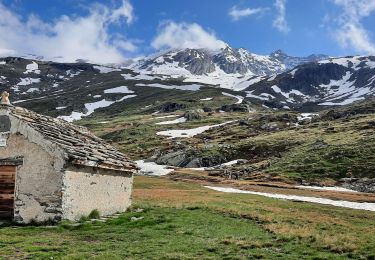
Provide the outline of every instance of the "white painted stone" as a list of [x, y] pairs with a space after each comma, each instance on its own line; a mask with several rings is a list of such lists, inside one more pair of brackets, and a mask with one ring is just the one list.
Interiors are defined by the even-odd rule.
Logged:
[[117, 172], [100, 169], [96, 169], [87, 167], [84, 168], [70, 167], [66, 170], [63, 179], [64, 184], [62, 202], [63, 200], [63, 219], [77, 220], [82, 216], [88, 216], [93, 209], [97, 209], [102, 215], [110, 215], [119, 212], [125, 212], [131, 203], [131, 198], [133, 179], [132, 175], [125, 176], [123, 172]]

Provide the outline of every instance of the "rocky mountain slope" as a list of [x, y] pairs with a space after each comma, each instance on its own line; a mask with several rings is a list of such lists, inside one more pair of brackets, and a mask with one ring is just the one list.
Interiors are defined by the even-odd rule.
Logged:
[[226, 88], [237, 89], [241, 88], [240, 83], [247, 79], [251, 79], [258, 82], [264, 76], [277, 74], [285, 71], [303, 63], [316, 61], [328, 58], [326, 55], [311, 55], [307, 57], [292, 57], [279, 50], [269, 55], [258, 55], [250, 52], [242, 48], [236, 49], [227, 45], [226, 48], [215, 51], [204, 49], [184, 49], [170, 50], [165, 52], [140, 59], [135, 60], [125, 67], [139, 71], [144, 71], [154, 74], [172, 75], [180, 77], [184, 77], [186, 81], [193, 81], [216, 85]]
[[[240, 77], [241, 82], [232, 90], [225, 89], [227, 83], [233, 79], [230, 73], [225, 73], [226, 76], [201, 76], [208, 79], [222, 83], [218, 84], [200, 82], [199, 75], [189, 76], [182, 74], [154, 74], [146, 69], [136, 71], [126, 68], [120, 68], [82, 63], [74, 63], [70, 64], [15, 58], [0, 58], [0, 91], [10, 91], [12, 103], [54, 116], [58, 116], [71, 121], [100, 112], [110, 115], [115, 111], [119, 113], [152, 113], [169, 110], [173, 107], [195, 108], [229, 111], [280, 110], [296, 109], [304, 111], [321, 110], [328, 106], [342, 105], [365, 99], [374, 95], [375, 77], [375, 57], [359, 57], [334, 58], [302, 64], [289, 71], [269, 76], [260, 76]], [[279, 52], [280, 60], [286, 57]], [[224, 70], [231, 71], [230, 66]], [[242, 71], [241, 67], [233, 67]]]
[[90, 128], [103, 138], [111, 141], [122, 150], [132, 155], [132, 158], [145, 160], [151, 164], [144, 168], [154, 169], [156, 174], [162, 174], [167, 166], [187, 168], [198, 172], [205, 171], [214, 176], [221, 176], [228, 179], [249, 180], [260, 182], [268, 182], [273, 181], [307, 185], [330, 185], [343, 186], [360, 191], [375, 192], [375, 181], [374, 177], [375, 161], [374, 111], [375, 98], [364, 101], [360, 101], [349, 105], [312, 114], [283, 111], [256, 111], [251, 113], [236, 111], [212, 111], [200, 109], [191, 110], [185, 107], [175, 108], [173, 112], [157, 114], [129, 115], [118, 115], [111, 118], [101, 115], [77, 122]]
[[289, 70], [297, 66], [302, 64], [321, 60], [327, 59], [330, 57], [329, 56], [321, 54], [313, 54], [306, 57], [294, 57], [287, 54], [281, 50], [277, 50], [269, 55], [270, 58], [277, 60], [281, 63], [285, 65], [285, 70]]
[[180, 73], [184, 70], [193, 75], [206, 75], [220, 71], [227, 74], [258, 76], [264, 76], [276, 74], [283, 72], [296, 66], [304, 63], [322, 60], [329, 57], [325, 55], [311, 55], [307, 57], [292, 57], [280, 50], [274, 52], [270, 55], [259, 55], [252, 53], [242, 48], [236, 49], [227, 45], [226, 48], [217, 51], [213, 51], [205, 49], [184, 49], [170, 50], [163, 53], [140, 59], [127, 66], [133, 69], [145, 70], [157, 74], [167, 74]]
[[284, 104], [283, 108], [299, 107], [314, 104], [322, 107], [344, 105], [353, 103], [355, 101], [362, 100], [375, 95], [375, 56], [353, 56], [355, 57], [332, 58], [315, 62], [303, 64], [296, 67], [292, 70], [268, 78], [253, 84], [249, 85], [246, 89], [248, 97], [256, 98], [262, 100], [271, 105], [276, 103], [280, 104]]
[[[145, 111], [149, 110], [155, 112], [157, 108], [151, 106], [154, 102], [156, 107], [162, 106], [156, 102], [161, 102], [175, 91], [187, 94], [201, 90], [206, 84], [186, 83], [168, 76], [155, 76], [137, 73], [127, 69], [121, 69], [84, 63], [74, 63], [70, 64], [40, 61], [9, 57], [0, 59], [0, 90], [10, 92], [13, 104], [30, 108], [36, 111], [54, 116], [61, 116], [68, 120], [79, 119], [84, 116], [88, 116], [101, 109], [110, 113], [115, 105], [135, 104], [137, 110], [150, 105]], [[159, 97], [155, 92], [162, 93]]]

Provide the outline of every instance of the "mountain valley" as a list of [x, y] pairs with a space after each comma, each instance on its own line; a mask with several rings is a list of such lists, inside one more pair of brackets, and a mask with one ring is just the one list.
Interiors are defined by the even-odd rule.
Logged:
[[[363, 191], [375, 192], [372, 173], [374, 169], [374, 128], [375, 57], [367, 56], [332, 58], [322, 55], [313, 55], [306, 58], [289, 57], [280, 50], [266, 57], [252, 54], [242, 49], [233, 49], [229, 47], [218, 53], [212, 53], [205, 50], [191, 49], [167, 52], [154, 58], [140, 59], [131, 65], [122, 66], [99, 65], [84, 63], [60, 63], [9, 57], [0, 60], [1, 90], [11, 92], [12, 104], [86, 126], [105, 139], [117, 145], [121, 150], [137, 160], [150, 160], [162, 165], [187, 168], [208, 168], [235, 160], [242, 161], [226, 167], [225, 173], [240, 179], [247, 178], [261, 181], [270, 180], [280, 180], [297, 184], [342, 185]], [[213, 84], [206, 80], [219, 71], [226, 77], [218, 76], [222, 84]], [[230, 87], [226, 84], [229, 77], [234, 85]], [[236, 173], [246, 171], [243, 177]]]

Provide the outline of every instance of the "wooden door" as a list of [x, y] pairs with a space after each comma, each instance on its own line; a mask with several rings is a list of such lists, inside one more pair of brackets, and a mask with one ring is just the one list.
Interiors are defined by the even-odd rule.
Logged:
[[0, 219], [12, 219], [14, 214], [14, 204], [15, 184], [16, 166], [7, 165], [3, 165], [1, 166], [0, 167]]

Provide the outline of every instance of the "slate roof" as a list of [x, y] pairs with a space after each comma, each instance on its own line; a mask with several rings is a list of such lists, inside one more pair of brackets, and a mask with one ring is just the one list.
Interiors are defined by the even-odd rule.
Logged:
[[123, 154], [100, 138], [97, 137], [86, 128], [62, 120], [39, 114], [21, 107], [7, 106], [10, 114], [22, 121], [41, 134], [42, 134], [45, 139], [51, 141], [63, 150], [66, 154], [66, 160], [74, 164], [107, 169], [111, 169], [131, 173], [136, 173], [137, 169], [136, 164]]

